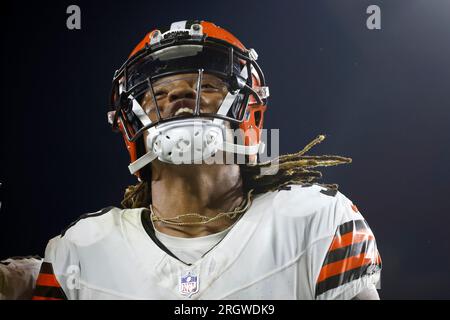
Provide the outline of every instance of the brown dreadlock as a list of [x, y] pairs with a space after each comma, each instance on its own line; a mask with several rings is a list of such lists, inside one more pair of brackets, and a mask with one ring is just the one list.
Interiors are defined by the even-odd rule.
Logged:
[[[282, 155], [274, 160], [254, 165], [240, 165], [244, 191], [247, 192], [252, 189], [255, 195], [279, 189], [291, 184], [309, 184], [315, 182], [322, 177], [321, 172], [311, 169], [318, 167], [325, 167], [351, 163], [352, 159], [344, 157], [332, 155], [310, 156], [305, 155], [310, 149], [321, 142], [325, 139], [325, 135], [319, 135], [299, 152], [291, 154]], [[151, 203], [151, 197], [150, 182], [145, 180], [135, 185], [126, 188], [123, 201], [121, 203], [124, 208], [133, 208], [148, 207]], [[274, 163], [278, 163], [278, 173], [271, 175], [265, 174], [261, 174], [261, 170], [268, 170]], [[335, 190], [338, 188], [338, 184], [322, 184], [322, 186]]]

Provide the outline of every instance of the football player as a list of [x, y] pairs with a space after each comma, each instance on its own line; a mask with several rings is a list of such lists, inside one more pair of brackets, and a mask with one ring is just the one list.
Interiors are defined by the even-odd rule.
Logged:
[[109, 118], [113, 128], [122, 133], [131, 159], [129, 171], [137, 176], [139, 183], [126, 189], [122, 209], [110, 207], [82, 216], [48, 244], [33, 299], [378, 299], [376, 284], [380, 278], [381, 262], [373, 233], [355, 205], [332, 185], [320, 185], [314, 181], [322, 176], [314, 167], [349, 163], [350, 159], [337, 156], [306, 156], [306, 152], [325, 138], [319, 136], [298, 153], [281, 156], [272, 161], [260, 162], [260, 155], [263, 151], [261, 136], [269, 92], [263, 73], [257, 62], [256, 50], [247, 48], [229, 32], [207, 21], [181, 21], [148, 33], [114, 75]]

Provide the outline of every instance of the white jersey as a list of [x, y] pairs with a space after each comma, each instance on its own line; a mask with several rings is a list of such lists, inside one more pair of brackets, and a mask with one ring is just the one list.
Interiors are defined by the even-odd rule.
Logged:
[[230, 227], [222, 231], [212, 234], [205, 236], [190, 238], [184, 238], [171, 236], [163, 233], [155, 229], [155, 234], [159, 241], [171, 252], [180, 260], [186, 263], [190, 263], [191, 264], [200, 259], [204, 255], [218, 244], [226, 235], [232, 227], [231, 225]]
[[291, 186], [289, 190], [275, 191], [256, 196], [250, 208], [219, 243], [198, 260], [191, 264], [183, 263], [156, 238], [147, 209], [120, 209], [111, 207], [92, 214], [84, 215], [59, 236], [51, 239], [46, 249], [45, 258], [36, 288], [35, 299], [264, 299], [351, 299], [366, 288], [371, 288], [380, 278], [381, 262], [373, 234], [362, 216], [352, 202], [339, 192], [315, 185]]

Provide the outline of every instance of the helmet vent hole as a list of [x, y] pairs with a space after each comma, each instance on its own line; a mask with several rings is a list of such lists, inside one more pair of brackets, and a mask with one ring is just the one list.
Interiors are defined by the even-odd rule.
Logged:
[[166, 137], [166, 139], [170, 140], [170, 138], [167, 134]]
[[199, 135], [200, 131], [196, 131], [194, 135], [197, 136]]

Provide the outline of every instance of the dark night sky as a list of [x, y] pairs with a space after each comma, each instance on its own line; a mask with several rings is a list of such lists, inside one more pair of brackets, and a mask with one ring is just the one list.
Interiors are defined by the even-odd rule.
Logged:
[[[43, 254], [46, 242], [81, 214], [119, 203], [125, 186], [136, 181], [127, 171], [128, 157], [121, 137], [111, 132], [106, 120], [107, 103], [112, 75], [138, 41], [154, 27], [180, 20], [201, 19], [212, 21], [236, 34], [246, 46], [256, 48], [271, 91], [271, 97], [266, 115], [266, 128], [280, 128], [281, 153], [297, 151], [318, 134], [327, 134], [327, 140], [313, 150], [312, 154], [338, 154], [353, 158], [353, 165], [324, 169], [324, 182], [338, 182], [341, 191], [357, 204], [375, 233], [384, 264], [381, 297], [387, 299], [450, 298], [449, 184], [450, 136], [450, 2], [434, 0], [265, 1], [229, 1], [126, 1], [119, 3], [108, 1], [37, 1], [27, 4], [9, 1], [2, 2], [1, 19], [1, 82], [1, 165], [0, 258], [16, 255]], [[71, 4], [79, 4], [82, 14], [82, 30], [69, 32], [66, 27], [66, 7]], [[382, 30], [371, 31], [366, 28], [366, 9], [371, 3], [381, 6]]]

